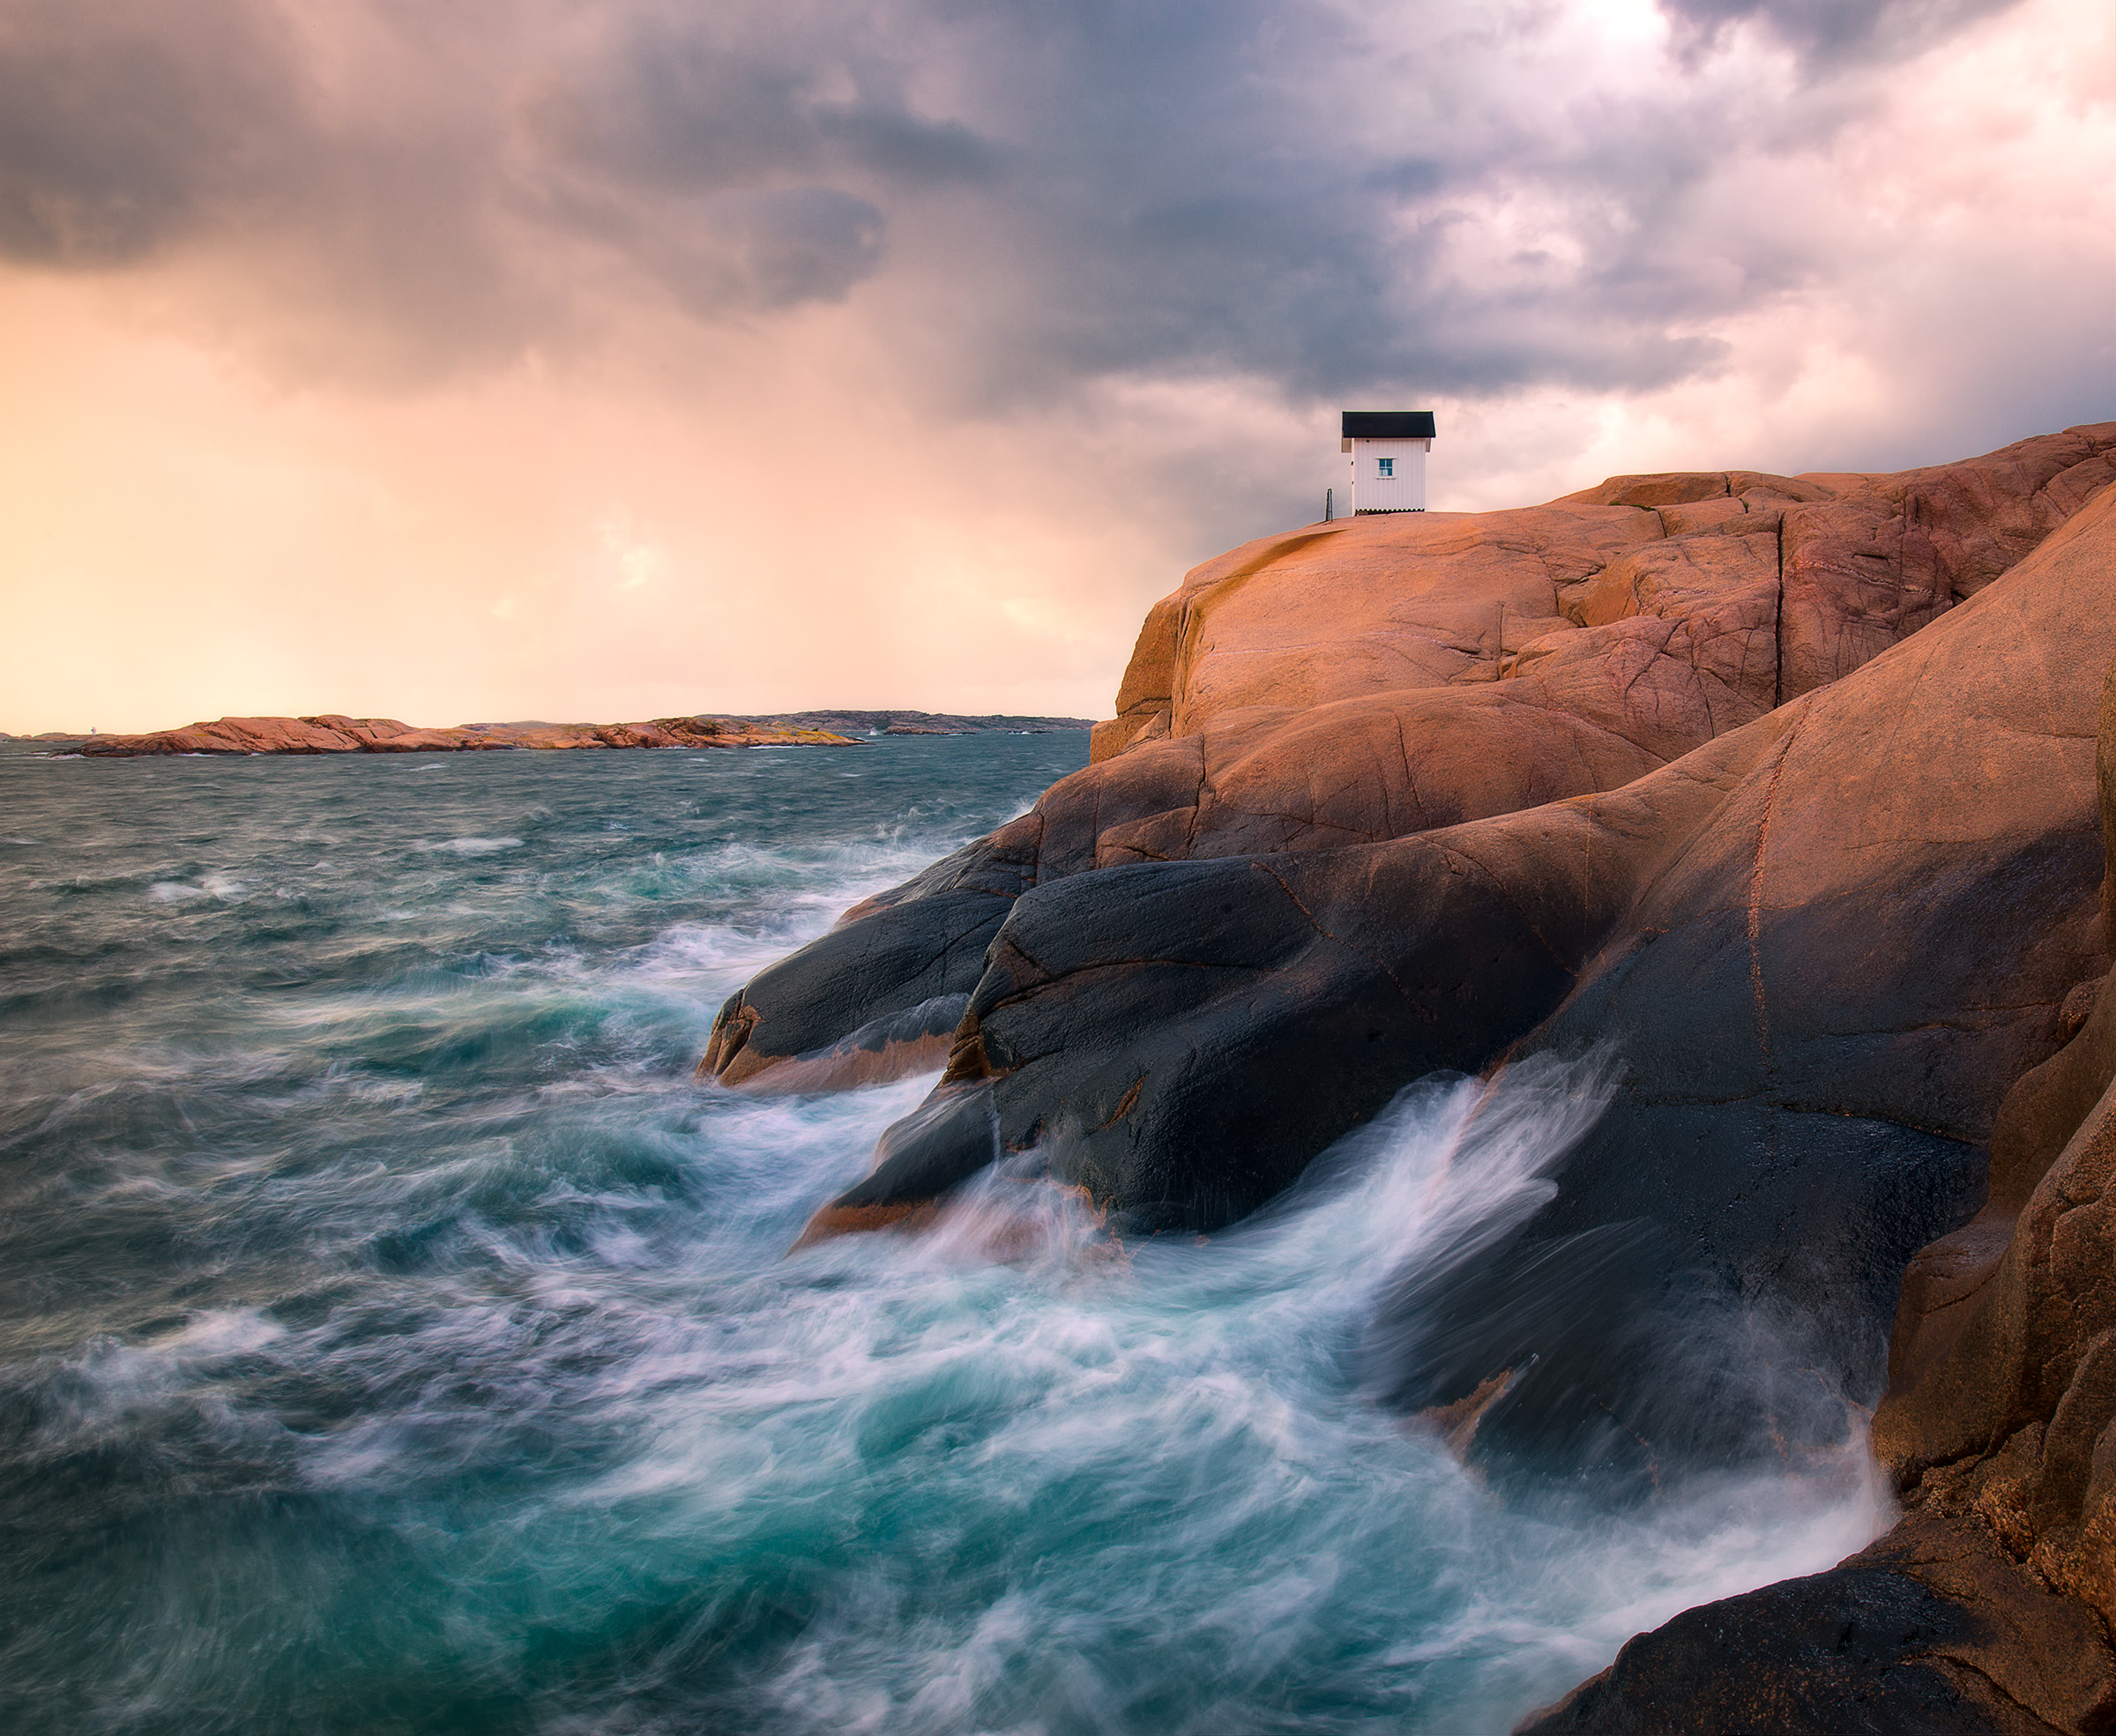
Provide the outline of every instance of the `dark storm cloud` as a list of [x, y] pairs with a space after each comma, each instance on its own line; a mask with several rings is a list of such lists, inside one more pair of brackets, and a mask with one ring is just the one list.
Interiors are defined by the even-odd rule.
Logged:
[[[1374, 388], [1472, 392], [1534, 384], [1650, 389], [1711, 367], [1723, 352], [1698, 326], [1795, 290], [1825, 265], [1820, 243], [1763, 225], [1718, 222], [1707, 208], [1713, 174], [1745, 153], [1816, 145], [1860, 106], [1829, 92], [1787, 113], [1762, 88], [1745, 104], [1697, 71], [1732, 15], [1686, 12], [1693, 65], [1643, 96], [1606, 97], [1545, 54], [1553, 9], [1531, 4], [1475, 13], [1434, 4], [1350, 12], [1320, 0], [1069, 0], [972, 5], [897, 0], [861, 11], [743, 13], [672, 7], [611, 11], [595, 54], [564, 75], [555, 95], [575, 116], [563, 168], [667, 235], [670, 189], [800, 179], [866, 197], [886, 222], [890, 269], [931, 289], [946, 318], [920, 337], [963, 401], [990, 410], [1032, 404], [1107, 376], [1261, 376], [1298, 399]], [[1878, 56], [1918, 19], [1919, 49], [1996, 0], [1868, 5], [1850, 32]], [[1823, 26], [1782, 0], [1764, 20], [1807, 56], [1812, 86]], [[1509, 227], [1544, 231], [1509, 245]]]
[[194, 0], [182, 22], [146, 6], [86, 6], [27, 0], [0, 17], [0, 251], [19, 261], [101, 267], [136, 259], [211, 219], [214, 210], [253, 197], [277, 176], [272, 153], [302, 130], [302, 117], [287, 95], [296, 71], [287, 43], [263, 16], [232, 0]]
[[616, 8], [583, 61], [550, 76], [523, 111], [540, 157], [523, 190], [558, 223], [585, 228], [622, 250], [699, 317], [763, 311], [841, 299], [882, 264], [888, 220], [877, 197], [900, 203], [931, 189], [989, 182], [997, 168], [995, 149], [962, 123], [916, 115], [856, 29], [757, 27], [719, 10], [682, 14]]
[[905, 185], [981, 178], [993, 166], [989, 146], [960, 123], [924, 119], [911, 111], [875, 60], [840, 31], [743, 32], [732, 11], [666, 16], [611, 9], [612, 26], [590, 66], [555, 78], [533, 108], [534, 118], [555, 154], [644, 184], [686, 191], [741, 185], [781, 175], [851, 171]]
[[825, 186], [721, 193], [697, 207], [695, 221], [674, 223], [659, 235], [636, 238], [635, 251], [685, 306], [707, 318], [733, 308], [772, 311], [809, 302], [839, 300], [879, 265], [884, 222], [881, 210], [862, 197]]
[[1717, 46], [1736, 23], [1755, 21], [1810, 57], [1911, 51], [1932, 45], [1976, 19], [2008, 9], [2015, 0], [1658, 0], [1663, 12], [1676, 25], [1685, 46], [1693, 50]]
[[[2007, 0], [1662, 0], [1688, 55], [1658, 85], [1613, 97], [1582, 85], [1546, 52], [1556, 13], [1534, 4], [1478, 13], [1427, 4], [1352, 14], [1320, 0], [1047, 0], [1047, 4], [674, 4], [670, 0], [427, 11], [315, 0], [295, 19], [264, 1], [26, 0], [0, 28], [0, 250], [25, 264], [115, 269], [179, 247], [252, 246], [312, 257], [319, 305], [393, 338], [421, 366], [473, 365], [573, 329], [566, 250], [616, 263], [700, 319], [752, 319], [891, 279], [896, 336], [965, 402], [1000, 410], [1109, 376], [1262, 377], [1298, 400], [1370, 387], [1469, 392], [1535, 384], [1649, 388], [1710, 367], [1719, 351], [1699, 327], [1796, 288], [1825, 262], [1786, 229], [1726, 222], [1707, 195], [1713, 175], [1741, 153], [1811, 145], [1858, 105], [1826, 94], [1790, 110], [1710, 75], [1735, 23], [1754, 20], [1804, 56], [1812, 86], [1837, 48], [1852, 63], [1911, 52]], [[368, 86], [331, 86], [319, 69], [340, 38], [399, 50]]]

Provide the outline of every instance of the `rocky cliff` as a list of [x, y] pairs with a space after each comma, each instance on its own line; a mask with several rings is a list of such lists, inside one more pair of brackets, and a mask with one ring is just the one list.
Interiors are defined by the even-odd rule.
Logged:
[[1002, 1153], [1025, 1153], [1136, 1232], [1211, 1226], [1252, 1210], [1415, 1077], [1613, 1053], [1624, 1084], [1529, 1220], [1407, 1272], [1372, 1326], [1365, 1367], [1383, 1400], [1445, 1422], [1461, 1451], [1492, 1470], [1650, 1489], [1674, 1475], [1838, 1441], [1885, 1391], [1874, 1440], [1914, 1502], [1904, 1528], [1844, 1568], [1688, 1616], [1634, 1646], [1546, 1722], [1575, 1729], [2105, 1729], [2112, 1490], [2097, 1431], [2116, 1404], [2095, 1295], [2109, 1264], [2098, 1214], [2116, 1016], [2096, 998], [2110, 965], [2095, 749], [2116, 609], [2116, 423], [2035, 439], [1975, 460], [1892, 475], [1710, 473], [1634, 477], [1524, 511], [1359, 519], [1255, 543], [1197, 569], [1151, 614], [1092, 763], [1015, 823], [849, 913], [831, 934], [759, 976], [723, 1009], [700, 1071], [737, 1086], [807, 1088], [946, 1064], [928, 1103], [883, 1136], [872, 1174], [816, 1213], [811, 1237], [911, 1220]]

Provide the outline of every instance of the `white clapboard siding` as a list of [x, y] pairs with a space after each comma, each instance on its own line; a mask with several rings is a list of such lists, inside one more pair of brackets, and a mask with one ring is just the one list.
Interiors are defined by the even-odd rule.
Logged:
[[[1410, 438], [1355, 438], [1351, 441], [1353, 458], [1353, 507], [1356, 514], [1426, 510], [1426, 458], [1432, 441]], [[1393, 460], [1393, 476], [1382, 474], [1381, 460]]]

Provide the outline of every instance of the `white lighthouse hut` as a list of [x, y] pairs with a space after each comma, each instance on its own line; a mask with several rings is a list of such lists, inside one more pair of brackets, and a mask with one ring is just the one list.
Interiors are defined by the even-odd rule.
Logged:
[[1357, 514], [1425, 510], [1426, 507], [1426, 460], [1436, 433], [1433, 412], [1346, 412], [1342, 413], [1342, 451], [1352, 455], [1353, 477], [1353, 511]]

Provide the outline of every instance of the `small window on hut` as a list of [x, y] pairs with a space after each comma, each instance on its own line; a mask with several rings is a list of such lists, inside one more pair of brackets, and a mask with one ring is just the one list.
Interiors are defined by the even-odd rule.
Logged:
[[1378, 476], [1384, 478], [1393, 478], [1394, 458], [1383, 457], [1377, 460]]

